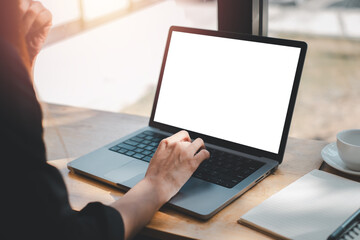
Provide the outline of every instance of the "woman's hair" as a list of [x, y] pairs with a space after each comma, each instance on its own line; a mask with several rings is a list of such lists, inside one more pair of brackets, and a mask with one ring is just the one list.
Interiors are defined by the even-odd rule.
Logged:
[[26, 68], [30, 71], [30, 63], [29, 56], [25, 39], [25, 35], [23, 30], [22, 17], [20, 6], [20, 0], [0, 0], [0, 36], [14, 46], [17, 51], [22, 59], [24, 64]]

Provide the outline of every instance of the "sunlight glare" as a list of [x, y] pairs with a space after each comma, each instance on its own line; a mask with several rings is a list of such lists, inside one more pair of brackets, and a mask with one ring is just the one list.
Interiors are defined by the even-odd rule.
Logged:
[[124, 9], [128, 8], [130, 4], [130, 0], [105, 0], [101, 1], [95, 0], [83, 0], [84, 14], [84, 19], [87, 20], [92, 20], [110, 13]]

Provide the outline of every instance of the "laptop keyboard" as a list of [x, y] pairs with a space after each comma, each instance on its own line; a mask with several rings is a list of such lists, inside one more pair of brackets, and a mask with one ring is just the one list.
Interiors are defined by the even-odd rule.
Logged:
[[145, 131], [125, 141], [110, 148], [109, 150], [113, 151], [145, 161], [149, 162], [154, 154], [161, 140], [167, 137], [167, 136], [149, 131]]
[[262, 167], [265, 163], [246, 158], [228, 153], [218, 150], [207, 148], [210, 153], [210, 158], [202, 162], [198, 168], [193, 175], [193, 176], [204, 180], [213, 183], [229, 188], [233, 187], [252, 174]]
[[[207, 148], [210, 153], [210, 158], [201, 163], [193, 175], [194, 177], [229, 188], [233, 187], [249, 176], [263, 166], [264, 163], [228, 153], [218, 150]], [[168, 137], [164, 135], [150, 131], [145, 131], [129, 139], [110, 148], [109, 150], [122, 154], [133, 157], [137, 159], [149, 162], [154, 154], [161, 140]]]

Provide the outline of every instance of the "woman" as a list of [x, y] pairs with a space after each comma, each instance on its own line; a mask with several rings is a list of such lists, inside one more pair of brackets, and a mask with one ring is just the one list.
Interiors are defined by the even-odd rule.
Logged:
[[21, 239], [25, 237], [29, 239], [128, 239], [134, 236], [141, 228], [147, 224], [158, 209], [179, 191], [202, 161], [209, 157], [209, 152], [205, 148], [204, 143], [200, 138], [192, 142], [187, 132], [182, 131], [162, 141], [149, 165], [145, 178], [121, 198], [109, 206], [98, 203], [89, 203], [85, 208], [78, 212], [71, 209], [64, 182], [58, 170], [46, 163], [45, 148], [43, 140], [42, 115], [40, 107], [35, 94], [30, 76], [36, 56], [45, 40], [51, 26], [51, 14], [38, 2], [27, 0], [1, 0], [0, 5], [0, 119], [1, 126], [0, 139], [2, 167], [1, 179], [2, 193], [1, 215], [6, 222], [0, 233], [0, 239]]

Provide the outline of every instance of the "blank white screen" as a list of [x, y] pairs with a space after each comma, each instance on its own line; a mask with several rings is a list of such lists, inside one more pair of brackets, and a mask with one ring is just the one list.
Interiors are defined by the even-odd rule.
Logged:
[[174, 31], [170, 43], [155, 115], [154, 121], [170, 125], [252, 147], [274, 153], [278, 153], [294, 80], [300, 52], [300, 48], [275, 45], [217, 37], [178, 32]]

